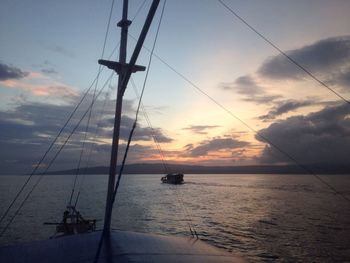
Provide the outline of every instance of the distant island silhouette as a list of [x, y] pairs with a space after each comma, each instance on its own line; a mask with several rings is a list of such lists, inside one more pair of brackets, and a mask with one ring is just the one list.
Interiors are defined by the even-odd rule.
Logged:
[[[179, 172], [187, 174], [309, 174], [306, 170], [299, 166], [295, 165], [264, 165], [242, 166], [206, 166], [194, 165], [172, 164], [168, 164], [169, 170], [173, 172]], [[138, 163], [134, 164], [129, 164], [125, 166], [124, 173], [129, 174], [165, 174], [164, 167], [162, 163]], [[346, 164], [311, 164], [303, 166], [316, 174], [350, 174], [350, 165]], [[109, 168], [104, 166], [96, 166], [98, 167], [80, 168], [79, 174], [108, 174]], [[50, 172], [47, 174], [76, 174], [76, 169], [71, 169], [65, 170]]]

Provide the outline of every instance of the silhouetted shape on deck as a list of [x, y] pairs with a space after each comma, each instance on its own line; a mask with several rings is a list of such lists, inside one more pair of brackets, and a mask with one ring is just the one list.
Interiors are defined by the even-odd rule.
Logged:
[[71, 235], [92, 232], [96, 230], [96, 220], [90, 220], [83, 218], [79, 211], [76, 210], [74, 206], [67, 206], [67, 210], [64, 211], [62, 220], [60, 223], [56, 223], [46, 222], [43, 224], [48, 225], [56, 225], [56, 231], [55, 235], [50, 238], [54, 238], [61, 237], [67, 235]]

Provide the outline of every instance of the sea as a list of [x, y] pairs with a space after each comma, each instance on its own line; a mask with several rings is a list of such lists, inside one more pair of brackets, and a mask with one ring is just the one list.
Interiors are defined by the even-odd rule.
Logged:
[[[234, 174], [230, 175], [212, 174], [203, 175], [185, 174], [185, 184], [181, 185], [161, 184], [161, 175], [139, 174], [126, 174], [122, 178], [114, 207], [112, 228], [116, 229], [150, 233], [185, 236], [191, 237], [190, 229], [195, 230], [200, 239], [231, 253], [242, 257], [249, 262], [350, 262], [350, 203], [344, 199], [342, 195], [350, 199], [350, 175], [320, 175], [322, 179], [343, 195], [336, 194], [311, 175]], [[60, 222], [73, 188], [74, 175], [48, 175], [44, 176], [0, 240], [1, 245], [37, 240], [47, 239], [54, 234], [55, 225], [44, 225], [44, 222]], [[78, 177], [74, 195], [80, 191], [77, 208], [86, 219], [97, 219], [98, 229], [102, 228], [105, 207], [107, 175], [85, 175]], [[2, 215], [28, 176], [0, 176], [0, 214]], [[27, 193], [39, 177], [35, 175], [28, 186]]]

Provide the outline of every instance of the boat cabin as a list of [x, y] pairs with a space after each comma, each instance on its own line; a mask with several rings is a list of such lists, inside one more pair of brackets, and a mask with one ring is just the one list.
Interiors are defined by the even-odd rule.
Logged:
[[181, 173], [171, 173], [166, 175], [161, 178], [162, 183], [175, 184], [183, 184], [184, 182], [183, 177], [185, 176]]

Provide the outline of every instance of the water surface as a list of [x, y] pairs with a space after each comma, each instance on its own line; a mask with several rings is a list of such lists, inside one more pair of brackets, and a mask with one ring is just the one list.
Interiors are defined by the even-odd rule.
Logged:
[[[125, 175], [122, 180], [114, 210], [112, 227], [117, 229], [165, 234], [190, 235], [190, 227], [194, 228], [201, 238], [218, 247], [242, 256], [252, 262], [350, 262], [350, 204], [308, 175], [216, 175], [185, 175], [185, 185], [169, 185], [160, 183], [160, 175]], [[59, 222], [72, 189], [73, 177], [66, 175], [44, 177], [41, 182], [1, 240], [1, 244], [42, 239], [46, 239], [54, 233], [54, 226], [44, 226], [43, 222]], [[86, 175], [84, 179], [78, 204], [78, 208], [85, 217], [99, 219], [98, 228], [102, 227], [106, 194], [107, 175]], [[26, 178], [22, 176], [0, 176], [0, 213], [2, 214]], [[350, 176], [342, 175], [329, 175], [321, 177], [350, 198]]]

